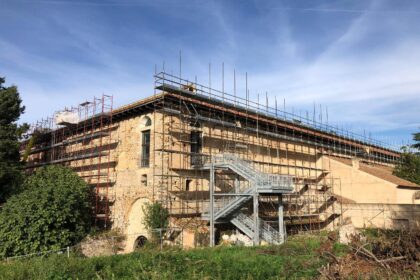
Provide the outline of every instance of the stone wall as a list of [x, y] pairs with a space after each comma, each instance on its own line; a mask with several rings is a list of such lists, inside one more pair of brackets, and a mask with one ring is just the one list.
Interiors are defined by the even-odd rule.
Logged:
[[420, 205], [408, 204], [395, 204], [363, 203], [351, 203], [349, 204], [343, 204], [342, 209], [344, 219], [350, 219], [353, 224], [356, 228], [374, 228], [395, 229], [416, 230], [420, 230]]

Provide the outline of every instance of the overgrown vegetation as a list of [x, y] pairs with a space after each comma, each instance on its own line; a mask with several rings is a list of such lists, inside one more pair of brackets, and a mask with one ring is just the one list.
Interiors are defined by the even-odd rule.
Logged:
[[299, 235], [289, 238], [285, 244], [278, 246], [245, 247], [229, 246], [219, 246], [215, 248], [184, 250], [172, 247], [167, 247], [161, 250], [147, 246], [132, 254], [101, 257], [85, 258], [73, 253], [68, 259], [65, 255], [51, 255], [43, 258], [39, 257], [0, 263], [0, 279], [139, 279], [315, 279], [418, 279], [420, 275], [419, 261], [420, 257], [420, 234], [415, 232], [405, 232], [381, 230], [369, 230], [363, 232], [363, 236], [354, 236], [348, 246], [337, 242], [337, 232], [323, 233], [316, 235]]
[[162, 204], [158, 202], [152, 203], [146, 203], [143, 208], [144, 216], [143, 223], [148, 230], [149, 230], [151, 235], [155, 238], [159, 237], [159, 233], [154, 230], [159, 229], [164, 229], [168, 227], [169, 221], [169, 213], [167, 209]]
[[346, 245], [347, 253], [340, 256], [324, 250], [324, 255], [329, 256], [329, 263], [320, 270], [321, 275], [326, 279], [419, 279], [420, 275], [420, 232], [412, 231], [383, 230], [378, 229], [363, 230], [363, 234], [352, 236], [350, 244]]
[[328, 234], [292, 236], [285, 244], [279, 246], [249, 247], [223, 246], [212, 248], [185, 250], [170, 247], [161, 251], [146, 246], [136, 253], [125, 255], [118, 255], [107, 257], [85, 258], [73, 255], [69, 258], [62, 255], [55, 255], [44, 258], [37, 258], [0, 263], [0, 279], [159, 279], [315, 279], [418, 279], [420, 275], [418, 264], [420, 247], [418, 243], [420, 237], [418, 233], [393, 231], [371, 230], [364, 232], [362, 237], [354, 237], [349, 245], [337, 244], [337, 234], [333, 232]]
[[293, 238], [286, 245], [269, 247], [222, 247], [187, 250], [171, 249], [162, 251], [145, 249], [133, 254], [85, 259], [77, 257], [54, 256], [42, 259], [40, 258], [28, 260], [14, 261], [9, 264], [0, 264], [0, 279], [122, 279], [270, 279], [286, 278], [291, 279], [312, 278], [318, 275], [317, 269], [327, 262], [317, 253], [325, 237], [311, 236]]
[[21, 105], [22, 101], [21, 100], [16, 86], [4, 87], [5, 78], [0, 77], [0, 204], [4, 202], [10, 196], [18, 192], [23, 179], [22, 174], [22, 166], [20, 161], [19, 148], [19, 143], [18, 141], [22, 134], [28, 127], [26, 124], [19, 126], [16, 122], [24, 112], [25, 107]]
[[49, 250], [56, 250], [74, 244], [82, 239], [89, 232], [91, 223], [91, 208], [89, 200], [90, 192], [86, 183], [71, 170], [61, 166], [50, 166], [38, 170], [34, 175], [28, 177], [23, 184], [23, 191], [9, 199], [4, 205], [0, 215], [0, 257], [14, 256]]

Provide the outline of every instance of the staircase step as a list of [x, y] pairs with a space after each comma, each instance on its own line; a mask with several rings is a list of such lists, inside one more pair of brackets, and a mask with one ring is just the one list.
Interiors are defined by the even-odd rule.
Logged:
[[[238, 193], [247, 195], [228, 200], [222, 205], [218, 205], [214, 210], [214, 221], [232, 216], [229, 221], [251, 238], [253, 238], [255, 231], [254, 220], [243, 213], [239, 212], [241, 207], [252, 198], [252, 195], [256, 193], [290, 193], [294, 190], [292, 177], [283, 175], [271, 174], [264, 173], [257, 170], [248, 162], [241, 159], [235, 155], [231, 154], [222, 154], [211, 157], [211, 164], [205, 164], [204, 168], [208, 169], [212, 166], [219, 169], [229, 169], [250, 182], [249, 186], [246, 190], [242, 190]], [[278, 243], [282, 241], [279, 232], [264, 221], [260, 220], [259, 226], [260, 238], [270, 243]], [[202, 214], [202, 220], [210, 220], [210, 215], [209, 210]], [[236, 212], [240, 213], [233, 215]]]

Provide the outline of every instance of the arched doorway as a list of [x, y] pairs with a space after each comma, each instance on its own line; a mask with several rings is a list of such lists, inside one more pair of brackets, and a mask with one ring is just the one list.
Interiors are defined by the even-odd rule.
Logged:
[[139, 248], [139, 244], [143, 246], [149, 237], [149, 234], [143, 223], [144, 218], [144, 214], [143, 209], [146, 203], [150, 203], [150, 200], [146, 198], [138, 198], [132, 205], [129, 213], [128, 214], [128, 218], [126, 230], [127, 238], [125, 250], [127, 252], [132, 252], [134, 249]]

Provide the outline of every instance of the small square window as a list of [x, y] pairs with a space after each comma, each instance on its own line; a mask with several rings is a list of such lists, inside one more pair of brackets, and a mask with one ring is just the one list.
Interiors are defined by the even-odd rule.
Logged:
[[147, 175], [145, 174], [144, 173], [141, 177], [141, 186], [143, 187], [147, 187]]

